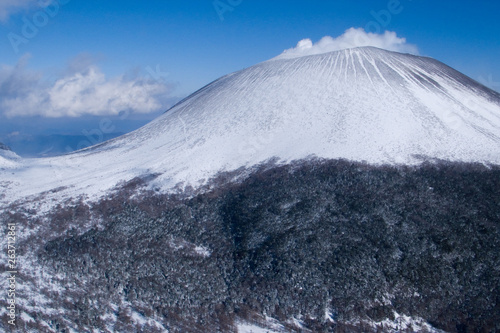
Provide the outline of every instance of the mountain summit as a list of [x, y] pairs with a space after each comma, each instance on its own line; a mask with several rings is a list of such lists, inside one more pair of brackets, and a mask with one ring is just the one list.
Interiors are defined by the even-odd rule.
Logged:
[[392, 52], [370, 47], [364, 47], [291, 59], [273, 59], [225, 76], [204, 87], [173, 107], [160, 117], [136, 131], [94, 147], [61, 157], [21, 161], [1, 176], [18, 184], [7, 190], [9, 198], [17, 198], [51, 190], [54, 186], [65, 187], [68, 195], [102, 193], [119, 183], [148, 174], [160, 175], [155, 181], [164, 189], [169, 189], [180, 183], [197, 186], [221, 171], [229, 171], [252, 166], [273, 159], [284, 162], [312, 157], [361, 161], [373, 164], [417, 164], [427, 160], [441, 160], [500, 164], [500, 95], [438, 61], [428, 58]]

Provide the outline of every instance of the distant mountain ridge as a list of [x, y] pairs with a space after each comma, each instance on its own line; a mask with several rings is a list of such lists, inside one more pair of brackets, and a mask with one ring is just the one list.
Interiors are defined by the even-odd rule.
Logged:
[[0, 150], [5, 150], [10, 151], [11, 149], [6, 145], [1, 142], [0, 143]]
[[60, 134], [38, 135], [19, 135], [7, 139], [10, 149], [25, 158], [51, 157], [70, 153], [76, 150], [87, 148], [95, 144], [101, 143], [124, 134], [122, 133], [103, 133], [101, 137], [90, 138], [81, 134]]

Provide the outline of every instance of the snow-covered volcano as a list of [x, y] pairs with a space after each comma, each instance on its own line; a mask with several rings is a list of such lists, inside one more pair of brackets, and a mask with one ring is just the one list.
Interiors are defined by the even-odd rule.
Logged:
[[377, 164], [416, 164], [429, 159], [500, 164], [500, 95], [438, 61], [428, 58], [392, 52], [370, 47], [365, 47], [291, 59], [273, 59], [223, 77], [196, 92], [144, 127], [114, 140], [69, 155], [52, 158], [19, 160], [0, 164], [0, 179], [2, 183], [3, 203], [59, 188], [55, 195], [66, 197], [82, 194], [93, 196], [103, 194], [120, 182], [148, 174], [161, 174], [154, 182], [166, 190], [180, 183], [198, 185], [219, 172], [252, 166], [273, 158], [283, 162], [311, 157], [340, 158]]

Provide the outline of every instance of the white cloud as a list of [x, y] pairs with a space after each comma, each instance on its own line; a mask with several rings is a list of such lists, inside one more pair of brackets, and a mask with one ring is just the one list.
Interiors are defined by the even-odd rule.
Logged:
[[341, 36], [335, 38], [328, 36], [323, 37], [320, 41], [314, 43], [309, 39], [304, 39], [299, 42], [296, 47], [286, 50], [274, 59], [287, 59], [319, 54], [357, 47], [367, 46], [371, 46], [392, 51], [407, 53], [418, 54], [417, 46], [407, 43], [405, 38], [399, 38], [395, 32], [387, 31], [383, 34], [367, 33], [363, 28], [350, 28], [344, 32]]
[[8, 117], [40, 115], [46, 117], [77, 117], [85, 115], [116, 115], [123, 111], [128, 111], [136, 113], [148, 113], [158, 111], [165, 108], [162, 103], [171, 88], [163, 79], [157, 79], [136, 77], [128, 78], [122, 75], [114, 78], [109, 78], [95, 65], [89, 63], [84, 66], [75, 66], [74, 62], [63, 72], [62, 76], [51, 82], [44, 81], [41, 74], [26, 69], [27, 58], [23, 57], [21, 61], [14, 67], [4, 66], [0, 67], [0, 112]]
[[4, 22], [7, 21], [10, 15], [21, 10], [36, 6], [36, 5], [40, 6], [37, 0], [0, 0], [0, 22]]

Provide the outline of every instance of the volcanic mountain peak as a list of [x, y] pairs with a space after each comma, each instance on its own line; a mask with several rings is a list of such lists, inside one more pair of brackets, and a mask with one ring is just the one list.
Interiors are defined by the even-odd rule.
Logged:
[[500, 95], [438, 61], [428, 58], [392, 52], [370, 47], [364, 47], [290, 59], [273, 59], [225, 76], [199, 90], [141, 129], [94, 147], [61, 157], [22, 161], [22, 165], [0, 175], [16, 183], [5, 197], [17, 198], [63, 186], [69, 196], [81, 193], [101, 195], [118, 183], [148, 174], [160, 175], [154, 182], [167, 191], [179, 183], [196, 186], [222, 171], [229, 171], [251, 166], [276, 158], [283, 163], [315, 156], [328, 159], [340, 158], [377, 164], [414, 164], [433, 159], [500, 164]]

